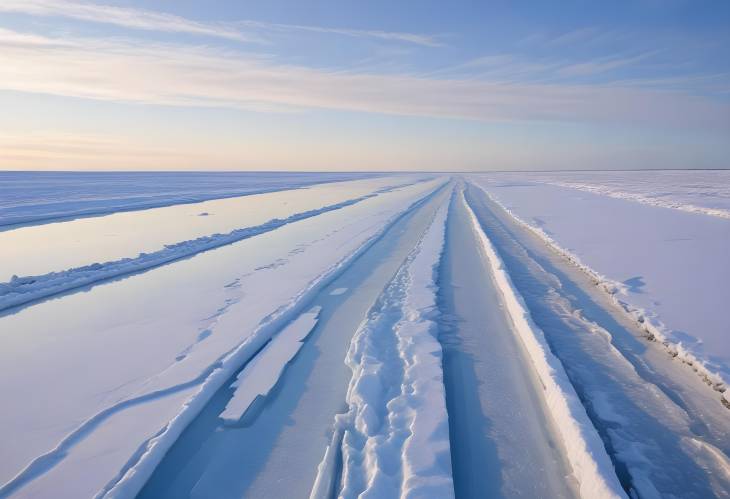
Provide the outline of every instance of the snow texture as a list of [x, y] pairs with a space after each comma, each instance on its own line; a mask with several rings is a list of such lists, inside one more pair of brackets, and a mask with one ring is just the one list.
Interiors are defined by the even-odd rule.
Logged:
[[141, 253], [136, 257], [101, 263], [97, 263], [67, 270], [36, 276], [13, 277], [9, 282], [0, 283], [0, 311], [53, 295], [92, 284], [99, 281], [146, 270], [164, 264], [274, 230], [287, 224], [346, 207], [378, 195], [375, 193], [292, 215], [282, 219], [274, 219], [257, 226], [236, 229], [226, 234], [215, 234], [167, 245], [163, 249], [150, 253]]
[[513, 322], [515, 330], [522, 342], [543, 385], [547, 407], [555, 422], [564, 444], [568, 459], [573, 469], [574, 476], [578, 483], [581, 497], [592, 499], [626, 497], [615, 473], [612, 464], [600, 438], [587, 415], [560, 361], [552, 354], [543, 332], [534, 322], [525, 304], [524, 300], [515, 287], [501, 259], [482, 229], [476, 216], [461, 193], [462, 202], [466, 203], [475, 233], [480, 242], [494, 276], [495, 281], [502, 294], [505, 307]]
[[[163, 431], [148, 442], [146, 450], [137, 462], [127, 469], [122, 478], [101, 495], [107, 499], [132, 497], [137, 494], [165, 454], [182, 432], [201, 410], [223, 383], [264, 344], [280, 326], [290, 321], [300, 313], [304, 304], [323, 289], [345, 268], [386, 231], [388, 227], [404, 213], [409, 211], [425, 198], [421, 197], [404, 209], [375, 225], [357, 248], [327, 268], [287, 303], [281, 304], [276, 311], [263, 320], [253, 333], [230, 353], [225, 356], [203, 383], [198, 393], [188, 401], [178, 416], [171, 420]], [[441, 187], [444, 183], [440, 182], [426, 191], [425, 197], [432, 195], [435, 188]]]
[[519, 224], [536, 235], [555, 251], [591, 277], [610, 297], [617, 307], [645, 331], [647, 338], [661, 343], [670, 355], [690, 365], [711, 387], [719, 392], [726, 405], [730, 404], [730, 393], [727, 389], [730, 378], [730, 344], [723, 306], [730, 276], [730, 221], [723, 217], [666, 209], [593, 193], [575, 193], [574, 189], [538, 182], [516, 185], [494, 180], [491, 176], [477, 176], [476, 183]]
[[453, 497], [448, 426], [443, 380], [441, 344], [437, 341], [435, 275], [443, 249], [448, 203], [444, 203], [436, 214], [429, 228], [388, 286], [353, 339], [346, 360], [353, 373], [347, 395], [348, 413], [337, 415], [332, 443], [326, 450], [310, 498], [330, 496], [333, 491], [338, 449], [341, 454], [342, 469], [340, 498], [395, 497]]
[[673, 209], [723, 218], [730, 218], [730, 170], [676, 170], [650, 171], [579, 171], [547, 172], [494, 172], [480, 177], [489, 181], [491, 185], [496, 186], [535, 184], [546, 184], [564, 187], [654, 206]]
[[[73, 490], [70, 496], [89, 496], [88, 490], [99, 491], [99, 496], [132, 497], [138, 492], [166, 451], [216, 392], [230, 380], [279, 330], [306, 310], [308, 302], [397, 221], [444, 186], [443, 179], [397, 189], [342, 208], [290, 223], [276, 230], [125, 279], [98, 286], [88, 293], [79, 293], [44, 302], [0, 318], [6, 331], [23, 332], [23, 342], [6, 343], [1, 356], [7, 375], [0, 386], [14, 401], [16, 410], [2, 413], [0, 430], [7, 447], [0, 448], [3, 482], [0, 495], [46, 493]], [[54, 406], [54, 425], [37, 430], [48, 417], [33, 401]], [[32, 357], [37, 368], [28, 375], [27, 366]], [[25, 383], [15, 382], [22, 371]], [[82, 358], [83, 369], [76, 368]]]

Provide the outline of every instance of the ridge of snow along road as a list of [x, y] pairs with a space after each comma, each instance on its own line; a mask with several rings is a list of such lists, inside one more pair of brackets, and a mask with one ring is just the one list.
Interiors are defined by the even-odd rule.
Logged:
[[486, 190], [483, 186], [476, 184], [479, 189], [493, 202], [503, 210], [520, 226], [534, 234], [545, 244], [571, 264], [590, 277], [592, 281], [604, 291], [617, 308], [637, 324], [646, 334], [646, 338], [651, 341], [656, 341], [664, 347], [669, 355], [689, 365], [709, 386], [720, 394], [720, 399], [725, 406], [730, 408], [730, 381], [723, 374], [708, 366], [706, 361], [687, 348], [679, 341], [674, 340], [670, 337], [671, 333], [665, 324], [659, 320], [656, 314], [620, 298], [621, 295], [626, 295], [626, 284], [612, 279], [602, 274], [583, 262], [579, 256], [560, 245], [555, 239], [540, 228], [528, 223], [502, 202]]
[[[387, 287], [353, 338], [345, 362], [353, 372], [346, 398], [349, 412], [336, 415], [334, 434], [319, 468], [310, 499], [331, 497], [336, 493], [343, 498], [353, 498], [373, 494], [384, 497], [453, 497], [448, 421], [443, 380], [441, 345], [437, 338], [435, 276], [444, 246], [445, 225], [449, 202], [440, 207], [429, 227]], [[339, 481], [342, 485], [342, 491], [332, 490]], [[341, 477], [333, 476], [341, 468]]]
[[[9, 447], [23, 452], [2, 453], [2, 494], [52, 492], [75, 497], [87, 496], [90, 490], [111, 497], [133, 497], [170, 446], [210, 399], [275, 333], [304, 310], [309, 300], [384, 234], [391, 225], [445, 189], [448, 181], [441, 179], [404, 188], [337, 210], [294, 223], [256, 238], [245, 240], [125, 279], [94, 288], [91, 292], [66, 295], [0, 318], [0, 325], [10, 331], [22, 331], [25, 339], [0, 350], [8, 375], [0, 387], [15, 398], [14, 412], [5, 411], [1, 435]], [[48, 418], [34, 409], [31, 401], [41, 398], [52, 404], [60, 396], [54, 426], [41, 434], [30, 431]], [[39, 368], [27, 374], [27, 358], [34, 355]], [[9, 380], [24, 371], [25, 385]], [[89, 370], [104, 374], [90, 379], [83, 374]], [[87, 371], [74, 368], [81, 357]], [[89, 469], [89, 457], [93, 455], [93, 473]], [[60, 346], [54, 340], [59, 337], [66, 338]], [[52, 324], [44, 317], [54, 316]], [[33, 385], [32, 393], [23, 387]]]
[[721, 218], [730, 219], [730, 211], [722, 208], [714, 208], [687, 203], [675, 202], [660, 198], [655, 198], [637, 193], [626, 192], [614, 189], [604, 186], [578, 182], [571, 182], [564, 181], [560, 182], [553, 182], [555, 185], [607, 196], [618, 199], [630, 200], [644, 204], [694, 213], [698, 213]]
[[274, 230], [287, 224], [353, 205], [402, 186], [396, 185], [378, 189], [371, 193], [332, 204], [292, 214], [288, 217], [272, 219], [258, 225], [235, 229], [227, 233], [218, 233], [171, 244], [167, 244], [161, 249], [147, 253], [141, 253], [135, 257], [91, 264], [62, 271], [56, 271], [41, 275], [19, 277], [14, 275], [9, 282], [0, 283], [0, 311], [27, 304], [34, 301], [71, 290], [91, 285], [100, 281], [143, 271], [184, 258]]
[[480, 243], [493, 274], [496, 283], [503, 297], [506, 310], [513, 322], [515, 331], [521, 340], [543, 385], [546, 404], [556, 424], [579, 487], [581, 497], [593, 499], [604, 498], [625, 498], [626, 496], [617, 478], [612, 464], [601, 439], [593, 426], [560, 361], [552, 354], [543, 332], [534, 322], [521, 295], [514, 285], [500, 257], [484, 232], [475, 214], [461, 192], [461, 200], [467, 208], [472, 224], [473, 229]]

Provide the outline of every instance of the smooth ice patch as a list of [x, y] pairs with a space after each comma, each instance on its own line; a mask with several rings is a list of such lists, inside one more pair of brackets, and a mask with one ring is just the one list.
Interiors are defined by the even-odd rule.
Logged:
[[237, 377], [236, 381], [230, 386], [236, 389], [233, 395], [220, 416], [226, 424], [234, 424], [240, 420], [257, 397], [265, 397], [276, 384], [286, 366], [298, 352], [306, 338], [316, 325], [322, 307], [316, 307], [301, 315], [286, 327], [268, 343], [260, 353], [250, 361]]

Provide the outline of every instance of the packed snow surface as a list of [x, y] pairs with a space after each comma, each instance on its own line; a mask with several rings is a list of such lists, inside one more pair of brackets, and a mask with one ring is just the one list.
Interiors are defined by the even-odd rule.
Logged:
[[[641, 323], [652, 336], [666, 343], [670, 353], [694, 364], [721, 391], [730, 379], [730, 333], [725, 315], [730, 277], [730, 219], [701, 211], [680, 209], [609, 194], [614, 189], [649, 191], [653, 179], [654, 189], [663, 191], [662, 202], [687, 202], [719, 209], [727, 203], [730, 190], [730, 176], [725, 172], [682, 172], [583, 173], [579, 177], [582, 182], [601, 187], [589, 190], [564, 186], [567, 181], [578, 177], [577, 173], [501, 174], [474, 175], [471, 179], [520, 221], [590, 274], [610, 292], [618, 304]], [[704, 197], [698, 194], [711, 180], [715, 182]], [[624, 189], [622, 180], [639, 176], [642, 181], [628, 182]]]

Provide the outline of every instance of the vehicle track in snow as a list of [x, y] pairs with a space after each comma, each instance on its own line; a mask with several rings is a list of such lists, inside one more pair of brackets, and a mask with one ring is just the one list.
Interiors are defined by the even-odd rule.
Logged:
[[181, 435], [155, 470], [138, 497], [159, 499], [185, 497], [308, 497], [317, 474], [317, 467], [330, 441], [335, 413], [342, 412], [350, 373], [343, 361], [351, 338], [371, 307], [428, 225], [437, 207], [444, 202], [450, 189], [441, 189], [396, 222], [370, 247], [319, 293], [305, 302], [304, 307], [321, 306], [318, 323], [295, 357], [285, 370], [275, 388], [235, 426], [225, 426], [219, 416], [232, 395], [229, 385], [236, 379], [235, 375], [220, 389], [196, 418]]
[[643, 497], [656, 497], [675, 494], [683, 497], [727, 497], [730, 493], [727, 453], [730, 423], [721, 411], [725, 411], [708, 388], [685, 366], [663, 355], [663, 360], [647, 351], [652, 348], [627, 320], [623, 320], [586, 276], [571, 268], [538, 240], [515, 223], [476, 187], [470, 184], [467, 188], [467, 199], [476, 213], [483, 228], [501, 255], [515, 285], [523, 296], [535, 322], [543, 329], [552, 351], [561, 361], [610, 455], [625, 489]]
[[439, 307], [443, 315], [440, 340], [444, 349], [444, 375], [449, 416], [454, 484], [457, 497], [465, 499], [487, 497], [578, 497], [574, 481], [569, 476], [572, 471], [564, 456], [564, 450], [542, 398], [542, 387], [519, 341], [475, 236], [462, 196], [455, 196], [452, 202], [446, 237], [446, 246], [439, 283], [440, 302]]

